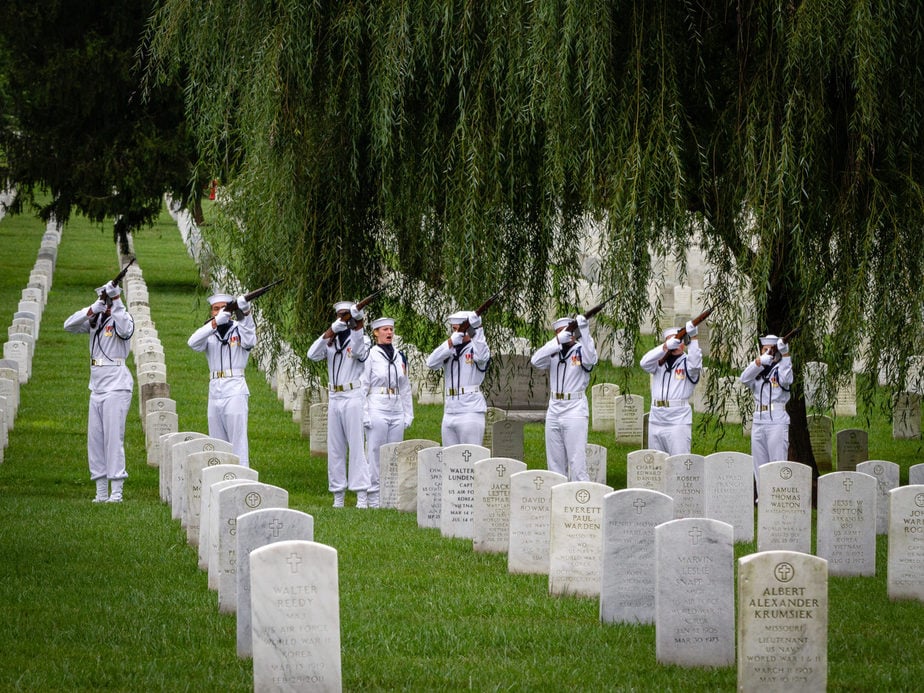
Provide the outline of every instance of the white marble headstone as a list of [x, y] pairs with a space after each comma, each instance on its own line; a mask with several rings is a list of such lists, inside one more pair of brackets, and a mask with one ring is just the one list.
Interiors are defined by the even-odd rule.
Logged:
[[729, 666], [735, 662], [735, 628], [733, 527], [725, 522], [703, 518], [685, 518], [664, 523], [655, 528], [656, 578], [655, 621], [657, 661], [662, 664], [673, 664], [684, 667], [714, 667]]
[[327, 452], [328, 419], [328, 404], [325, 402], [312, 404], [309, 409], [310, 430], [309, 437], [310, 452], [319, 454]]
[[252, 631], [254, 691], [320, 691], [337, 693], [342, 690], [338, 564], [337, 552], [334, 548], [314, 542], [292, 540], [274, 543], [254, 550], [250, 553], [251, 569]]
[[239, 657], [248, 658], [253, 655], [252, 638], [250, 553], [258, 548], [274, 543], [291, 540], [314, 541], [314, 518], [308, 514], [297, 510], [285, 508], [263, 508], [239, 515], [236, 525], [237, 547], [236, 551], [237, 561], [237, 653]]
[[[247, 481], [240, 484], [233, 484], [219, 490], [212, 497], [212, 502], [218, 504], [211, 512], [211, 517], [217, 519], [211, 526], [209, 540], [214, 549], [215, 563], [217, 574], [218, 605], [220, 613], [232, 613], [236, 611], [237, 583], [236, 571], [237, 563], [237, 546], [236, 525], [238, 516], [251, 511], [266, 508], [288, 508], [288, 491], [279, 487], [255, 481]], [[210, 561], [210, 574], [213, 566]]]
[[817, 545], [816, 554], [828, 561], [830, 574], [837, 576], [874, 576], [876, 571], [876, 520], [877, 480], [872, 476], [859, 472], [834, 472], [819, 477], [817, 485], [818, 492], [817, 513]]
[[599, 383], [591, 387], [591, 430], [601, 432], [608, 432], [614, 430], [615, 424], [615, 397], [621, 393], [618, 385], [610, 383]]
[[[211, 487], [219, 483], [253, 481], [258, 480], [258, 472], [252, 468], [236, 465], [217, 465], [213, 467], [207, 467], [202, 470], [202, 489], [200, 515], [199, 537], [197, 545], [198, 566], [201, 570], [208, 571], [209, 565], [210, 533], [211, 527], [212, 505]], [[217, 585], [210, 585], [210, 589], [217, 589]]]
[[605, 496], [603, 502], [603, 552], [601, 565], [600, 620], [605, 623], [653, 623], [655, 618], [655, 526], [673, 519], [673, 500], [664, 493], [638, 488], [613, 491]]
[[612, 488], [603, 484], [577, 481], [558, 485], [552, 488], [551, 503], [549, 557], [549, 593], [555, 595], [569, 595], [599, 597], [601, 582], [603, 522], [603, 498]]
[[172, 518], [180, 520], [181, 526], [185, 527], [184, 511], [188, 506], [186, 499], [187, 482], [186, 484], [187, 460], [189, 455], [198, 452], [232, 452], [232, 446], [229, 442], [208, 436], [175, 443], [172, 448], [171, 483], [171, 504]]
[[440, 529], [442, 473], [442, 447], [430, 447], [421, 449], [418, 454], [417, 503], [417, 517], [418, 527]]
[[867, 460], [857, 465], [856, 471], [869, 474], [877, 479], [877, 507], [876, 534], [887, 534], [889, 525], [889, 505], [890, 491], [899, 486], [900, 467], [896, 463], [883, 460]]
[[639, 395], [626, 394], [615, 397], [614, 402], [614, 426], [616, 443], [643, 446], [644, 432], [644, 398]]
[[193, 546], [198, 545], [200, 529], [200, 514], [202, 506], [202, 473], [203, 469], [220, 465], [240, 465], [239, 456], [232, 452], [216, 451], [202, 451], [192, 453], [187, 456], [185, 506], [183, 513], [187, 535], [187, 542]]
[[689, 517], [704, 517], [704, 507], [705, 457], [695, 454], [681, 454], [667, 457], [664, 463], [664, 492], [673, 499], [674, 519]]
[[893, 489], [890, 493], [890, 512], [888, 538], [888, 564], [887, 572], [888, 595], [890, 600], [909, 599], [924, 603], [924, 485], [910, 485]]
[[506, 553], [509, 545], [510, 489], [510, 478], [512, 474], [526, 470], [526, 463], [515, 459], [502, 457], [490, 457], [474, 463], [475, 488], [473, 514], [473, 548], [475, 552], [494, 553]]
[[508, 550], [508, 572], [513, 573], [540, 574], [549, 574], [549, 548], [552, 488], [556, 485], [567, 482], [566, 476], [546, 470], [528, 470], [511, 475], [510, 484], [510, 538]]
[[789, 693], [793, 691], [825, 693], [827, 684], [828, 580], [827, 561], [798, 551], [765, 551], [743, 557], [738, 562], [738, 630], [737, 678], [739, 691], [760, 691], [764, 693]]
[[716, 452], [705, 457], [705, 495], [704, 508], [705, 516], [731, 524], [735, 531], [734, 542], [749, 542], [754, 540], [754, 478], [752, 457], [748, 454], [737, 452]]
[[586, 444], [586, 464], [589, 480], [597, 483], [606, 484], [607, 480], [607, 447], [591, 443]]
[[475, 463], [490, 456], [490, 450], [481, 446], [461, 444], [442, 448], [443, 473], [442, 477], [440, 527], [442, 536], [473, 539], [474, 499], [475, 495], [474, 468]]
[[811, 554], [812, 487], [812, 469], [807, 465], [789, 461], [777, 461], [761, 465], [759, 469], [759, 492], [757, 546], [759, 551], [793, 551]]
[[176, 433], [164, 434], [160, 437], [159, 445], [162, 457], [159, 467], [159, 486], [161, 499], [172, 507], [172, 491], [171, 486], [172, 480], [173, 446], [179, 443], [194, 439], [208, 437], [204, 433], [191, 431], [181, 431]]
[[642, 488], [661, 492], [665, 492], [664, 479], [664, 463], [668, 455], [662, 451], [651, 449], [634, 450], [627, 454], [627, 488]]

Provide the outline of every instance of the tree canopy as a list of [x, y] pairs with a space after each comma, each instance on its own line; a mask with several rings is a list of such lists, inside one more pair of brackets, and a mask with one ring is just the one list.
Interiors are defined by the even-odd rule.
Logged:
[[381, 281], [384, 267], [398, 271], [391, 295], [406, 306], [437, 288], [458, 304], [475, 305], [501, 283], [510, 283], [503, 307], [536, 328], [545, 324], [550, 297], [556, 310], [579, 309], [578, 277], [588, 227], [596, 228], [603, 294], [617, 296], [604, 313], [632, 334], [658, 310], [645, 292], [658, 257], [682, 258], [689, 244], [699, 242], [716, 269], [708, 288], [711, 299], [725, 301], [716, 325], [717, 354], [730, 356], [750, 318], [756, 330], [780, 333], [799, 326], [800, 360], [825, 360], [834, 379], [862, 360], [874, 383], [881, 367], [900, 386], [917, 342], [924, 298], [922, 206], [924, 7], [916, 0], [857, 3], [840, 0], [687, 2], [668, 0], [546, 0], [473, 3], [448, 0], [221, 1], [162, 0], [149, 26], [149, 42], [164, 77], [184, 76], [189, 119], [210, 167], [222, 171], [229, 192], [228, 220], [216, 235], [247, 260], [238, 269], [255, 286], [271, 275], [289, 274], [289, 299], [272, 309], [296, 311], [292, 332], [317, 331], [334, 300], [364, 295]]
[[[161, 211], [163, 194], [170, 191], [181, 200], [193, 201], [198, 193], [192, 179], [196, 147], [186, 128], [182, 93], [175, 84], [162, 86], [143, 100], [140, 85], [139, 43], [152, 8], [151, 0], [110, 3], [87, 3], [74, 0], [54, 1], [12, 0], [4, 4], [0, 33], [0, 66], [7, 84], [0, 92], [0, 143], [7, 162], [2, 176], [19, 190], [19, 207], [36, 202], [41, 215], [65, 221], [74, 209], [96, 222], [116, 218], [116, 234], [120, 236], [151, 221]], [[38, 191], [50, 193], [51, 202], [37, 203]]]

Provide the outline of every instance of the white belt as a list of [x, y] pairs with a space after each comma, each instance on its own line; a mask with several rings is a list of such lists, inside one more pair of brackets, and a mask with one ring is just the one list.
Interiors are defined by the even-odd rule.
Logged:
[[760, 405], [757, 409], [755, 413], [759, 414], [760, 413], [770, 411], [780, 411], [785, 410], [785, 405], [777, 403], [777, 404], [764, 405]]
[[583, 390], [578, 392], [555, 392], [551, 393], [551, 399], [556, 400], [577, 400], [582, 399], [586, 396]]
[[469, 387], [461, 388], [453, 389], [455, 388], [450, 388], [445, 391], [448, 396], [456, 396], [464, 394], [480, 393], [480, 387], [476, 386], [474, 387]]
[[240, 377], [244, 375], [244, 369], [227, 369], [229, 370], [215, 371], [211, 371], [211, 379], [215, 379], [235, 377]]
[[341, 385], [333, 385], [329, 386], [329, 392], [344, 392], [361, 389], [361, 382], [351, 382]]
[[124, 359], [91, 359], [91, 366], [120, 366], [124, 365]]
[[380, 387], [378, 388], [373, 388], [371, 391], [372, 394], [379, 394], [394, 395], [398, 394], [398, 388], [392, 388]]
[[661, 407], [666, 408], [686, 406], [689, 404], [688, 400], [683, 399], [679, 400], [653, 400], [653, 407]]

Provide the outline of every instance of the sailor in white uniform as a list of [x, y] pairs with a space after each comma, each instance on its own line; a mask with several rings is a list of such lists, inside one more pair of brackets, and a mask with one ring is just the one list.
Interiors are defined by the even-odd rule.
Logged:
[[548, 470], [565, 475], [571, 481], [589, 481], [586, 463], [586, 453], [589, 411], [585, 392], [590, 380], [590, 372], [599, 359], [587, 320], [582, 314], [575, 317], [576, 331], [572, 333], [568, 328], [573, 318], [560, 318], [551, 325], [556, 335], [533, 354], [531, 362], [534, 367], [549, 371], [550, 395], [545, 427], [545, 441]]
[[755, 406], [751, 434], [751, 452], [754, 466], [755, 480], [757, 480], [759, 467], [768, 462], [789, 460], [789, 430], [790, 418], [785, 406], [790, 398], [790, 389], [793, 382], [793, 368], [788, 344], [777, 336], [769, 334], [760, 338], [760, 352], [756, 359], [748, 364], [739, 377], [740, 381], [752, 391]]
[[328, 419], [327, 442], [329, 490], [334, 494], [334, 507], [343, 507], [347, 488], [357, 494], [356, 508], [366, 508], [369, 483], [369, 469], [365, 454], [363, 421], [364, 409], [364, 396], [362, 385], [364, 363], [370, 347], [363, 335], [364, 314], [353, 302], [343, 301], [334, 304], [336, 318], [329, 328], [312, 344], [307, 353], [309, 360], [318, 361], [326, 359], [328, 378]]
[[227, 304], [235, 300], [232, 295], [217, 292], [208, 299], [211, 307], [211, 318], [190, 336], [187, 343], [193, 350], [206, 353], [210, 374], [208, 410], [209, 436], [231, 442], [233, 454], [238, 455], [241, 465], [249, 467], [248, 423], [249, 403], [249, 391], [245, 377], [245, 370], [251, 351], [257, 344], [256, 329], [250, 304], [243, 295], [236, 298], [237, 308], [243, 317], [235, 320], [225, 308]]
[[407, 363], [403, 353], [399, 352], [393, 345], [394, 333], [394, 319], [381, 317], [371, 322], [374, 342], [366, 358], [363, 376], [363, 390], [365, 394], [365, 406], [363, 422], [367, 433], [367, 459], [369, 464], [370, 482], [367, 496], [369, 508], [380, 507], [380, 478], [379, 450], [382, 444], [402, 441], [405, 429], [411, 426], [414, 416], [411, 386], [407, 373]]
[[648, 351], [640, 361], [641, 368], [652, 375], [651, 384], [651, 407], [649, 415], [649, 448], [663, 451], [669, 455], [686, 454], [691, 453], [693, 413], [689, 401], [699, 380], [702, 367], [702, 354], [697, 337], [697, 327], [690, 321], [685, 326], [686, 334], [690, 339], [688, 351], [682, 339], [676, 338], [681, 329], [674, 327], [664, 330], [662, 335], [663, 343]]
[[95, 503], [109, 502], [114, 503], [122, 502], [124, 482], [127, 476], [124, 447], [125, 421], [132, 397], [133, 381], [131, 373], [125, 364], [131, 346], [130, 340], [134, 331], [134, 320], [123, 304], [119, 286], [110, 282], [97, 290], [98, 299], [90, 306], [77, 311], [65, 320], [63, 328], [70, 333], [89, 333], [90, 365], [90, 393], [87, 444], [90, 475], [96, 486]]
[[486, 401], [481, 389], [490, 358], [490, 350], [484, 335], [481, 317], [471, 311], [459, 311], [449, 316], [450, 334], [427, 358], [426, 364], [431, 370], [443, 370], [445, 390], [441, 435], [443, 447], [459, 444], [482, 445], [484, 437]]

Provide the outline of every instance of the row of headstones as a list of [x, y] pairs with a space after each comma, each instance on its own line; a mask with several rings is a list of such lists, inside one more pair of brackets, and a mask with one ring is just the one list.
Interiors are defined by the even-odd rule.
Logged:
[[[743, 453], [715, 453], [709, 461], [681, 456], [661, 459], [660, 470], [652, 470], [652, 459], [664, 454], [645, 450], [628, 459], [629, 488], [620, 492], [596, 482], [571, 482], [549, 471], [529, 470], [518, 460], [486, 457], [489, 452], [476, 446], [440, 447], [432, 441], [416, 440], [382, 446], [382, 505], [416, 513], [420, 527], [438, 527], [444, 536], [472, 538], [475, 551], [508, 552], [508, 571], [549, 574], [549, 593], [600, 597], [600, 618], [606, 622], [655, 622], [658, 633], [658, 660], [666, 663], [722, 666], [734, 661], [733, 542], [753, 540], [752, 461]], [[819, 479], [818, 556], [811, 556], [811, 469], [798, 463], [777, 462], [761, 467], [758, 554], [741, 560], [739, 586], [739, 674], [764, 682], [793, 682], [798, 669], [814, 663], [813, 676], [825, 676], [826, 638], [802, 639], [805, 629], [824, 623], [825, 614], [815, 610], [826, 597], [826, 575], [874, 575], [878, 492], [878, 479], [862, 472], [838, 472]], [[889, 598], [924, 600], [920, 576], [924, 563], [924, 486], [909, 486], [889, 492]], [[764, 647], [768, 639], [746, 636], [756, 628], [762, 633], [787, 631], [799, 635], [799, 640], [774, 640], [820, 648], [801, 658], [780, 657], [781, 669], [771, 676], [757, 665], [772, 654], [785, 655], [785, 650]], [[767, 595], [806, 597], [817, 601], [810, 610], [775, 610], [768, 607], [782, 605]], [[725, 521], [711, 511], [707, 485], [718, 503], [739, 501], [740, 515]], [[689, 487], [698, 487], [707, 501], [698, 517], [688, 507]], [[635, 486], [659, 478], [669, 493]], [[776, 627], [763, 629], [769, 619]]]
[[41, 320], [52, 284], [62, 230], [59, 224], [52, 219], [46, 225], [35, 263], [30, 273], [28, 284], [21, 292], [21, 297], [8, 330], [8, 338], [3, 347], [2, 359], [0, 359], [0, 462], [3, 461], [4, 451], [8, 444], [9, 432], [13, 429], [20, 401], [20, 386], [30, 381], [35, 345], [39, 337]]
[[208, 588], [217, 592], [219, 612], [236, 614], [236, 645], [238, 657], [253, 657], [254, 690], [305, 689], [341, 690], [339, 589], [336, 549], [314, 542], [314, 520], [312, 515], [288, 507], [288, 490], [260, 482], [257, 469], [241, 466], [229, 443], [197, 432], [164, 433], [159, 440], [161, 497], [186, 532], [188, 544], [197, 549], [197, 566], [208, 574]]

